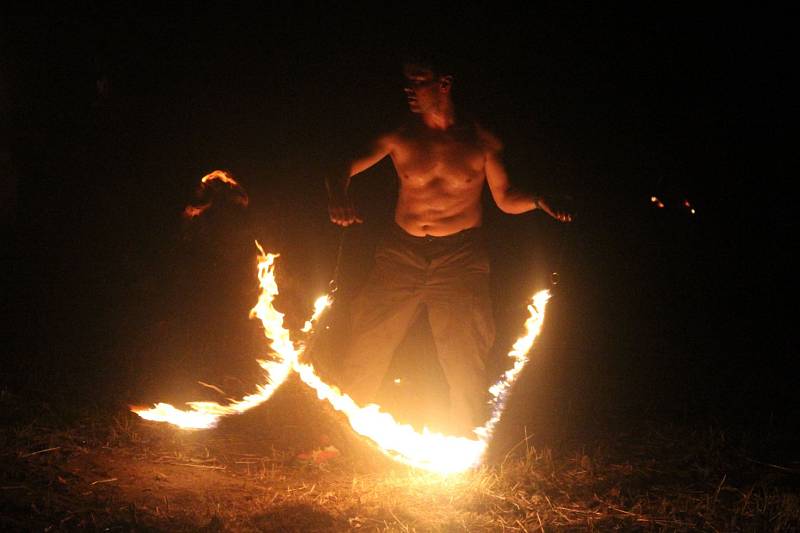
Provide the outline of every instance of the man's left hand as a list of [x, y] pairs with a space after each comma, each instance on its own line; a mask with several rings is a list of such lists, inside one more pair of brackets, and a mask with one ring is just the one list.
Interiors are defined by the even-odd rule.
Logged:
[[573, 219], [573, 215], [567, 211], [562, 209], [555, 209], [550, 206], [547, 202], [540, 198], [537, 202], [537, 206], [550, 216], [559, 221], [565, 223], [570, 223]]

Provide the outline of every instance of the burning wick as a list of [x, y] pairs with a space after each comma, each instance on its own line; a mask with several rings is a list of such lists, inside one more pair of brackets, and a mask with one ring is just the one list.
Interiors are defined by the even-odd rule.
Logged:
[[[170, 423], [182, 428], [199, 429], [215, 427], [221, 417], [244, 412], [268, 400], [292, 372], [296, 372], [303, 382], [315, 390], [319, 399], [328, 401], [333, 408], [343, 413], [355, 431], [371, 440], [384, 454], [401, 463], [443, 474], [460, 472], [479, 465], [503, 411], [509, 392], [528, 360], [528, 354], [543, 325], [545, 308], [551, 294], [546, 290], [536, 292], [528, 306], [529, 316], [525, 323], [525, 334], [516, 341], [508, 355], [514, 363], [489, 390], [491, 397], [491, 416], [484, 425], [473, 430], [474, 438], [449, 436], [431, 431], [426, 427], [419, 433], [411, 425], [401, 424], [375, 404], [360, 406], [336, 387], [327, 384], [316, 374], [312, 365], [299, 361], [306, 344], [292, 341], [288, 330], [283, 327], [283, 315], [274, 308], [272, 303], [278, 292], [274, 271], [277, 254], [265, 253], [256, 241], [260, 253], [258, 257], [258, 277], [261, 289], [257, 303], [249, 315], [261, 319], [265, 335], [275, 353], [275, 361], [258, 360], [259, 365], [266, 371], [267, 383], [256, 386], [257, 392], [226, 405], [213, 402], [187, 402], [188, 409], [182, 410], [165, 403], [159, 403], [150, 409], [134, 407], [130, 409], [144, 419]], [[317, 299], [313, 316], [303, 329], [313, 334], [313, 328], [322, 313], [332, 305], [332, 297], [327, 296]]]

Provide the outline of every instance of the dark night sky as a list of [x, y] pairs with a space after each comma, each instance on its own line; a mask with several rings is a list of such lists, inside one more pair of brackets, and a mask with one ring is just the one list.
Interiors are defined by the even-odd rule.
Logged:
[[[621, 380], [633, 372], [637, 388], [656, 389], [651, 380], [667, 380], [665, 388], [692, 397], [705, 385], [734, 397], [758, 398], [768, 408], [796, 397], [791, 383], [797, 344], [787, 333], [791, 319], [780, 307], [795, 302], [788, 259], [795, 226], [786, 194], [789, 167], [783, 139], [789, 125], [787, 13], [686, 9], [668, 5], [648, 11], [532, 8], [502, 13], [484, 6], [417, 10], [414, 6], [380, 13], [202, 8], [186, 1], [168, 11], [127, 6], [78, 11], [11, 15], [6, 18], [2, 49], [3, 166], [8, 179], [3, 191], [8, 295], [4, 309], [13, 334], [6, 359], [8, 382], [48, 381], [59, 386], [64, 377], [125, 376], [140, 369], [141, 359], [157, 360], [153, 346], [187, 325], [177, 314], [206, 320], [225, 301], [233, 316], [246, 315], [252, 286], [221, 289], [219, 279], [252, 276], [253, 235], [285, 253], [287, 280], [300, 302], [324, 288], [332, 267], [338, 232], [326, 220], [323, 178], [370, 136], [398, 121], [405, 111], [397, 54], [404, 45], [435, 47], [455, 58], [457, 102], [504, 137], [511, 178], [521, 187], [569, 198], [579, 217], [567, 232], [537, 215], [509, 218], [488, 210], [496, 271], [509, 281], [496, 283], [501, 317], [525, 283], [527, 263], [537, 283], [554, 267], [562, 271], [565, 320], [557, 330], [570, 339], [574, 367], [586, 366], [586, 380]], [[201, 176], [216, 167], [233, 171], [253, 200], [247, 214], [223, 214], [199, 228], [188, 228], [179, 215]], [[357, 192], [369, 220], [382, 221], [391, 207], [392, 169], [385, 162], [359, 182]], [[362, 230], [350, 261], [355, 278], [378, 223]], [[667, 202], [667, 209], [655, 210], [648, 201], [654, 193]], [[685, 198], [698, 208], [695, 218], [677, 206]], [[109, 80], [108, 97], [98, 96], [97, 80]], [[192, 306], [179, 300], [193, 293]]]

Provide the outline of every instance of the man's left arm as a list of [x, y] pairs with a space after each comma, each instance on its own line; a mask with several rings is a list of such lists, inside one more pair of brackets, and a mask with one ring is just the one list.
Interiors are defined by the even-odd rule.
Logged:
[[486, 177], [493, 199], [503, 212], [511, 214], [518, 214], [533, 210], [538, 208], [557, 220], [564, 222], [569, 222], [573, 219], [569, 213], [559, 210], [552, 209], [543, 198], [524, 192], [511, 184], [506, 170], [502, 160], [502, 145], [499, 140], [490, 134], [483, 132], [486, 140], [485, 171]]

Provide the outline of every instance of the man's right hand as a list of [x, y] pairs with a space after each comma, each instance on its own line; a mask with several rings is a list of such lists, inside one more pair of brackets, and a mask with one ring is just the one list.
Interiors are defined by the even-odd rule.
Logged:
[[358, 214], [352, 201], [348, 196], [330, 195], [328, 207], [330, 220], [335, 224], [346, 227], [355, 223], [362, 223], [363, 221]]

